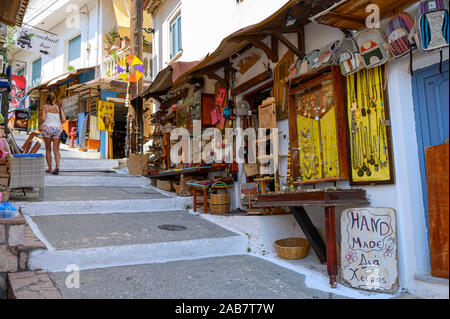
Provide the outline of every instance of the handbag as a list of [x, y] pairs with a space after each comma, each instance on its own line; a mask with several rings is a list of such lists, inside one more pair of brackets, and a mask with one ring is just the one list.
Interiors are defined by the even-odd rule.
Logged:
[[[65, 144], [68, 138], [68, 136], [64, 129], [62, 129], [61, 137], [60, 138], [62, 143]], [[62, 117], [61, 106], [59, 106], [59, 111], [61, 123], [62, 126]]]

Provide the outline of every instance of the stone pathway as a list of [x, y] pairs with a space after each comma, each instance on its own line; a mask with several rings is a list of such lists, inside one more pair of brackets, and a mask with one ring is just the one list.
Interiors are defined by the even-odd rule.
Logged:
[[[273, 262], [248, 254], [249, 241], [248, 236], [232, 232], [187, 211], [193, 199], [180, 197], [159, 190], [149, 185], [148, 179], [124, 174], [123, 170], [113, 170], [118, 165], [117, 161], [83, 159], [74, 159], [73, 151], [64, 151], [60, 176], [47, 175], [45, 181], [44, 200], [37, 200], [28, 193], [25, 197], [19, 193], [11, 194], [31, 228], [45, 246], [31, 253], [27, 262], [30, 272], [10, 276], [12, 292], [15, 298], [225, 298], [293, 298], [297, 299], [320, 298], [343, 298], [343, 290], [321, 291], [305, 286], [305, 276]], [[80, 268], [80, 288], [66, 288], [67, 268], [70, 264]]]

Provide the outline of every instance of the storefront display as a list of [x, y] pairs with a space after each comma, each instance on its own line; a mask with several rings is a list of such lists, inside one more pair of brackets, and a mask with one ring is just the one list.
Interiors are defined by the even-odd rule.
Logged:
[[343, 98], [344, 93], [342, 84], [343, 80], [338, 67], [327, 67], [323, 73], [308, 79], [291, 90], [291, 97], [290, 106], [291, 112], [290, 123], [292, 164], [294, 183], [313, 183], [348, 179], [348, 160], [346, 135], [345, 106]]
[[389, 122], [383, 82], [383, 67], [377, 67], [373, 69], [360, 71], [346, 78], [347, 90], [347, 104], [349, 132], [351, 167], [351, 182], [355, 184], [368, 183], [393, 183], [394, 179], [393, 174], [393, 169], [391, 163], [391, 154]]

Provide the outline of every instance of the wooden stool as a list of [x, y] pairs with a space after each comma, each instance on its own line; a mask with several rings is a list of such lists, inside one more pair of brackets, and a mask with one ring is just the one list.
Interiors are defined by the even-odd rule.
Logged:
[[206, 187], [194, 187], [193, 185], [192, 189], [193, 193], [193, 207], [195, 213], [197, 210], [197, 192], [203, 192], [203, 199], [204, 213], [207, 214], [208, 206], [207, 202], [208, 198], [208, 188]]

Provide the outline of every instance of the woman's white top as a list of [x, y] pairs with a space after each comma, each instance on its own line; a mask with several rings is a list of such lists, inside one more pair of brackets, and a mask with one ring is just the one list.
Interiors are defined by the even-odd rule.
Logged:
[[45, 120], [42, 126], [56, 127], [60, 127], [62, 126], [61, 122], [60, 115], [59, 113], [48, 113], [47, 111]]

